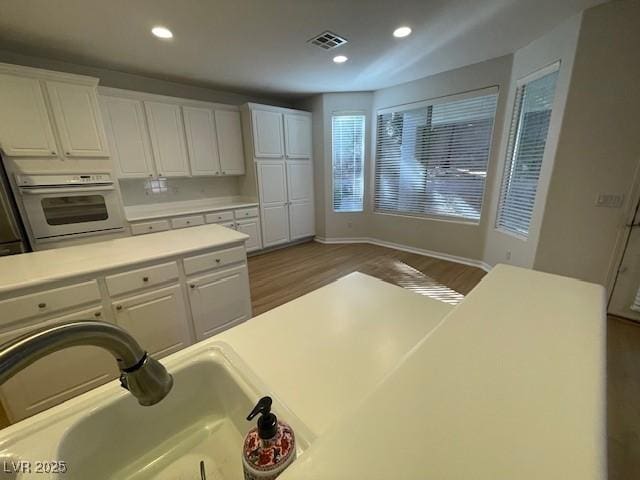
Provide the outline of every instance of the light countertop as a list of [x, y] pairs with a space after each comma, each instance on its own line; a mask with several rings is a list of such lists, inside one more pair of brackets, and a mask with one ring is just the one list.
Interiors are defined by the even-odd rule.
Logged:
[[[499, 266], [492, 270], [460, 305], [452, 307], [357, 272], [162, 360], [169, 366], [223, 340], [317, 438], [280, 479], [427, 479], [522, 480], [557, 479], [604, 480], [606, 476], [605, 388], [605, 300], [603, 287], [514, 267]], [[98, 404], [123, 393], [115, 381], [0, 431], [0, 448], [24, 458], [55, 453], [55, 445], [71, 423]]]
[[87, 244], [9, 256], [0, 257], [0, 293], [72, 277], [183, 254], [195, 251], [243, 242], [249, 237], [242, 233], [214, 224], [122, 238]]
[[259, 206], [257, 200], [245, 197], [226, 197], [222, 198], [210, 198], [194, 200], [173, 202], [166, 202], [140, 205], [124, 206], [126, 220], [131, 222], [169, 217], [173, 216], [202, 213], [241, 208], [247, 208]]

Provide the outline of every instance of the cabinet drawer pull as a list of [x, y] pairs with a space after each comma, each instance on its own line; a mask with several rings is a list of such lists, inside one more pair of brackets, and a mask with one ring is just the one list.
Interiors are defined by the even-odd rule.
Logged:
[[196, 285], [194, 284], [190, 284], [190, 288], [193, 289], [197, 288], [196, 287]]
[[94, 315], [96, 317], [101, 317], [101, 312], [95, 312]]
[[143, 277], [143, 282], [147, 282], [149, 281], [149, 277], [147, 276]]
[[122, 305], [118, 305], [117, 307], [116, 305], [116, 310], [120, 311], [123, 308]]
[[41, 303], [39, 303], [38, 306], [40, 309], [46, 308], [47, 304], [43, 302]]
[[217, 258], [216, 257], [215, 262], [219, 264], [221, 261], [221, 259]]
[[149, 230], [153, 230], [153, 226], [148, 226], [148, 228]]

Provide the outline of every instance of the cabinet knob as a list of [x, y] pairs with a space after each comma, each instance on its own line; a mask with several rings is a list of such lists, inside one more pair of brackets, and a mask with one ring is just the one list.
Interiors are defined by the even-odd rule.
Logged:
[[149, 226], [148, 229], [151, 230], [154, 228], [151, 226]]
[[194, 284], [190, 284], [190, 288], [193, 289], [197, 288], [196, 287], [196, 285]]
[[118, 305], [117, 307], [116, 305], [116, 310], [120, 311], [123, 308], [122, 305]]
[[147, 276], [143, 277], [143, 282], [147, 282], [149, 281], [149, 277]]
[[226, 171], [222, 171], [222, 174], [226, 174]]
[[55, 152], [57, 151], [53, 150], [52, 149], [51, 154], [55, 155], [57, 153]]
[[96, 312], [95, 311], [94, 316], [98, 318], [101, 317], [102, 313], [101, 315], [101, 312]]
[[191, 222], [190, 221], [186, 221], [186, 224], [190, 224]]
[[40, 309], [46, 308], [47, 304], [43, 302], [41, 303], [39, 303], [38, 306]]
[[222, 260], [218, 258], [214, 260], [217, 262], [215, 263], [220, 263], [221, 261]]

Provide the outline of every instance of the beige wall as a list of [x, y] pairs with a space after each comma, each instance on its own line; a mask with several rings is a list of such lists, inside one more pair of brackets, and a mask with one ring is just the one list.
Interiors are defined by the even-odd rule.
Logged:
[[[487, 217], [483, 258], [484, 262], [492, 266], [502, 262], [529, 268], [533, 267], [534, 260], [549, 182], [552, 170], [568, 92], [581, 22], [581, 15], [577, 15], [563, 23], [550, 32], [515, 53], [509, 90], [503, 92], [507, 99], [507, 114], [504, 124], [500, 127], [501, 141], [498, 155], [496, 180], [491, 193], [487, 199], [485, 213]], [[549, 130], [528, 238], [523, 239], [498, 231], [495, 227], [498, 202], [507, 149], [508, 139], [517, 81], [557, 61], [561, 62], [556, 88]]]
[[[640, 51], [640, 1], [630, 0], [611, 2], [586, 11], [584, 15], [569, 94], [553, 172], [550, 184], [534, 268], [570, 276], [607, 285], [616, 266], [615, 248], [625, 234], [625, 214], [631, 209], [630, 198], [636, 172], [640, 158]], [[598, 193], [625, 193], [626, 205], [620, 209], [596, 207], [594, 203]]]

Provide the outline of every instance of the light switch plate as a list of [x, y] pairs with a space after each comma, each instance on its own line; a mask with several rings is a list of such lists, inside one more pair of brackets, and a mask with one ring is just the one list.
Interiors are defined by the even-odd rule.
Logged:
[[599, 193], [596, 199], [595, 205], [599, 207], [618, 208], [622, 207], [624, 200], [624, 194]]

